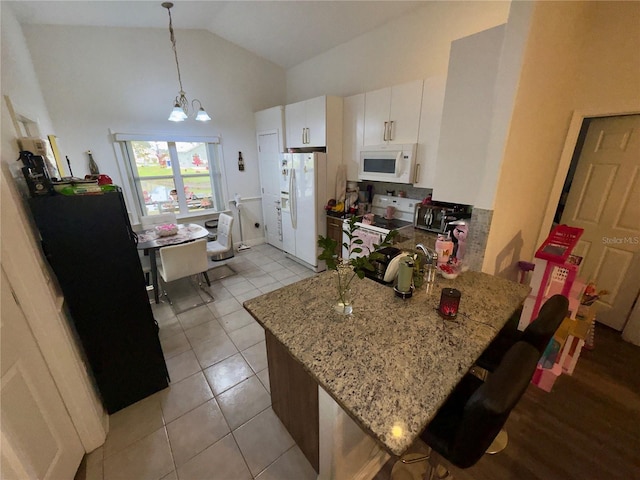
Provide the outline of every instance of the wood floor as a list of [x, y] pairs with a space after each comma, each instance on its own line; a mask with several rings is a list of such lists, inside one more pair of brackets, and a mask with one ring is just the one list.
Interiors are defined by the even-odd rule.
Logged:
[[[456, 480], [591, 480], [618, 479], [625, 480], [640, 479], [640, 347], [624, 342], [619, 333], [606, 327], [598, 325], [595, 338], [595, 349], [591, 351], [583, 350], [573, 376], [562, 375], [556, 382], [550, 394], [531, 385], [511, 415], [505, 427], [509, 435], [509, 444], [504, 451], [496, 455], [486, 455], [474, 466], [465, 470], [451, 469]], [[390, 464], [377, 475], [376, 480], [390, 479]]]

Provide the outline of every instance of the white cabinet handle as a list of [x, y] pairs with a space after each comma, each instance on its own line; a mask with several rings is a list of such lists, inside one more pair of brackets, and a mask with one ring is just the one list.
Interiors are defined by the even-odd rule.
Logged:
[[384, 130], [383, 139], [385, 142], [389, 139], [387, 137], [388, 135], [388, 122], [385, 121], [384, 124]]
[[306, 129], [304, 127], [302, 130], [302, 144], [303, 144], [307, 143], [305, 141], [305, 133]]
[[419, 179], [419, 177], [420, 163], [416, 164], [415, 171], [414, 179], [413, 183], [418, 183]]
[[389, 124], [389, 130], [388, 139], [389, 141], [393, 141], [393, 135], [392, 137], [394, 121], [390, 121]]

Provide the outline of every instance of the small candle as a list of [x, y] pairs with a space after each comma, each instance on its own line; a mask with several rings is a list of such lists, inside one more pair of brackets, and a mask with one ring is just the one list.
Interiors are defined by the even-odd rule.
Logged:
[[458, 312], [461, 295], [461, 293], [459, 290], [451, 288], [443, 288], [441, 294], [440, 302], [439, 306], [438, 311], [441, 316], [446, 319], [452, 319], [456, 317]]

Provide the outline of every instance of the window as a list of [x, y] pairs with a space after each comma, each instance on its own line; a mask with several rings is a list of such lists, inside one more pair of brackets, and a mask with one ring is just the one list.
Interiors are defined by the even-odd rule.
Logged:
[[217, 143], [204, 141], [176, 141], [127, 139], [126, 144], [126, 153], [128, 157], [132, 182], [142, 215], [153, 215], [171, 212], [182, 215], [204, 211], [223, 211], [222, 174], [217, 152]]

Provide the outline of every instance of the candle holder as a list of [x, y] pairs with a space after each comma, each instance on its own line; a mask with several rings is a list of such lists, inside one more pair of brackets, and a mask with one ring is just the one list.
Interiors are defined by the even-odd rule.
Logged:
[[452, 319], [456, 318], [459, 308], [461, 293], [459, 290], [451, 288], [443, 288], [441, 293], [440, 302], [438, 309], [438, 313], [445, 319]]

